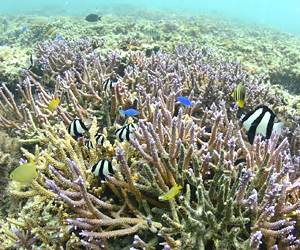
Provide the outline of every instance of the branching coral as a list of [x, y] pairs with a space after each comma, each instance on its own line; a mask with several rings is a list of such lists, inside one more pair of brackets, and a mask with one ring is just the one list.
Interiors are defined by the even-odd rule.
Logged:
[[[239, 82], [244, 82], [251, 98], [247, 100], [246, 110], [250, 110], [260, 103], [274, 108], [282, 105], [279, 96], [274, 96], [271, 87], [262, 88], [263, 77], [251, 77], [235, 62], [224, 63], [218, 56], [205, 48], [187, 47], [179, 44], [170, 55], [162, 51], [147, 58], [141, 51], [128, 51], [121, 61], [117, 53], [110, 53], [105, 58], [87, 50], [85, 56], [79, 41], [69, 44], [58, 42], [37, 45], [47, 72], [57, 76], [55, 88], [43, 86], [39, 83], [40, 78], [29, 71], [25, 82], [23, 95], [28, 115], [32, 116], [30, 132], [38, 131], [35, 137], [40, 143], [33, 154], [23, 148], [24, 157], [35, 161], [39, 176], [30, 182], [28, 190], [12, 191], [12, 195], [28, 198], [28, 202], [20, 215], [7, 219], [6, 234], [16, 244], [17, 239], [9, 229], [14, 225], [19, 231], [28, 230], [35, 241], [35, 245], [47, 249], [54, 248], [75, 249], [83, 246], [89, 249], [111, 249], [117, 246], [123, 248], [130, 246], [151, 249], [161, 245], [166, 249], [258, 249], [262, 245], [270, 249], [298, 249], [300, 243], [293, 235], [298, 218], [296, 212], [299, 207], [299, 165], [298, 118], [294, 116], [289, 130], [284, 131], [282, 139], [274, 132], [268, 141], [257, 135], [252, 146], [246, 142], [245, 130], [239, 125], [240, 111], [230, 96]], [[82, 119], [93, 118], [93, 124], [82, 138], [74, 139], [67, 131], [67, 127], [76, 115]], [[114, 176], [105, 175], [106, 181], [102, 183], [89, 171], [100, 159], [109, 159], [118, 170]], [[129, 123], [135, 123], [134, 138], [121, 143], [114, 133], [117, 127]], [[105, 135], [104, 145], [88, 149], [83, 145], [89, 138], [95, 146], [95, 136], [98, 131]], [[137, 117], [126, 119], [120, 116], [118, 109], [136, 108], [139, 112]], [[54, 113], [47, 110], [47, 103], [57, 95], [62, 100]], [[165, 199], [165, 195], [172, 187], [180, 185], [184, 188], [171, 199]], [[193, 103], [192, 107], [184, 107], [175, 99], [180, 96], [187, 96]], [[104, 90], [102, 82], [112, 78], [114, 82], [111, 88]], [[37, 86], [38, 97], [32, 97], [31, 85]], [[21, 128], [25, 124], [12, 117], [7, 117]], [[65, 66], [66, 60], [77, 60], [76, 65]], [[47, 210], [47, 220], [38, 218]], [[122, 237], [122, 242], [113, 239], [113, 237]], [[69, 50], [60, 47], [64, 45], [68, 46]], [[9, 91], [2, 94], [10, 96]]]

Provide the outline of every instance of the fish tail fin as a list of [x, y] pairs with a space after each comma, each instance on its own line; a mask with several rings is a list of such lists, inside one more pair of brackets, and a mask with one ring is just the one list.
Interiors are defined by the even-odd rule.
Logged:
[[245, 107], [244, 106], [245, 101], [243, 100], [239, 100], [238, 103], [239, 107], [241, 108]]
[[35, 167], [35, 163], [33, 159], [29, 159], [29, 162], [33, 164]]
[[88, 126], [92, 124], [93, 120], [91, 118], [87, 118], [85, 122], [84, 121], [84, 125]]
[[283, 129], [284, 125], [285, 127], [286, 121], [281, 122], [275, 123], [273, 128], [280, 136], [282, 133]]
[[118, 164], [114, 165], [113, 166], [113, 170], [115, 170], [121, 172], [122, 172], [121, 169], [122, 171], [122, 167]]

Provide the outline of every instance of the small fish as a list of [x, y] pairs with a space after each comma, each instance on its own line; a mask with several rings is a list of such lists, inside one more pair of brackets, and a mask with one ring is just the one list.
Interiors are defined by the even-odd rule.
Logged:
[[91, 43], [93, 49], [95, 50], [97, 48], [101, 47], [101, 43], [97, 42], [99, 41], [93, 40]]
[[193, 105], [189, 99], [185, 97], [177, 97], [177, 100], [182, 104], [186, 106], [193, 106]]
[[120, 142], [124, 142], [122, 141], [125, 140], [129, 141], [131, 137], [132, 139], [133, 133], [133, 132], [135, 129], [134, 125], [130, 123], [131, 124], [126, 125], [115, 131], [116, 136], [119, 138]]
[[101, 16], [94, 14], [90, 14], [84, 19], [89, 22], [94, 22], [101, 21]]
[[20, 41], [21, 44], [24, 44], [24, 41]]
[[134, 109], [128, 109], [124, 111], [123, 110], [119, 110], [119, 111], [123, 117], [126, 115], [131, 116], [136, 115], [140, 112]]
[[2, 46], [4, 46], [8, 43], [2, 43]]
[[148, 36], [154, 37], [158, 37], [161, 36], [161, 33], [158, 31], [154, 29], [148, 29], [143, 32], [143, 33]]
[[51, 111], [56, 109], [57, 106], [60, 101], [57, 97], [56, 99], [51, 100], [49, 103], [48, 109]]
[[115, 172], [113, 171], [118, 170], [118, 171], [120, 170], [115, 167], [113, 167], [110, 161], [106, 159], [101, 159], [91, 168], [91, 172], [96, 175], [100, 177], [101, 180], [105, 180], [105, 174], [113, 175]]
[[128, 44], [124, 47], [123, 46], [124, 50], [129, 51], [127, 50], [135, 51], [140, 50], [140, 47]]
[[48, 23], [52, 20], [50, 18], [44, 17], [34, 17], [36, 18], [32, 18], [31, 21], [32, 22], [38, 24], [43, 24]]
[[244, 106], [246, 95], [246, 87], [242, 84], [244, 83], [240, 82], [237, 87], [235, 91], [233, 92], [231, 96], [235, 99], [236, 103], [237, 101], [240, 108], [241, 108], [245, 107]]
[[25, 26], [20, 30], [25, 31], [27, 30], [27, 26]]
[[[96, 144], [100, 144], [103, 145], [104, 143], [104, 135], [100, 134], [97, 133], [95, 136]], [[85, 144], [85, 145], [88, 149], [88, 150], [92, 148], [93, 148], [93, 142], [92, 144], [91, 140], [88, 140]]]
[[173, 186], [164, 196], [164, 200], [168, 200], [173, 199], [173, 200], [176, 198], [174, 198], [179, 192], [181, 188], [182, 190], [182, 186], [180, 185], [175, 185], [177, 186]]
[[28, 70], [29, 70], [35, 66], [35, 62], [37, 58], [36, 57], [36, 56], [31, 54], [29, 60], [29, 66]]
[[105, 81], [101, 84], [104, 86], [104, 91], [108, 88], [109, 90], [112, 86], [112, 80], [109, 79]]
[[68, 133], [73, 136], [80, 137], [84, 136], [82, 134], [82, 133], [89, 130], [87, 129], [86, 125], [86, 121], [85, 124], [81, 119], [75, 118], [71, 123], [68, 129]]
[[255, 110], [248, 113], [242, 118], [242, 121], [243, 125], [247, 131], [247, 137], [250, 144], [253, 144], [255, 134], [262, 134], [266, 139], [270, 139], [271, 133], [273, 129], [279, 134], [281, 134], [284, 126], [286, 122], [282, 122], [274, 123], [274, 120], [276, 116], [271, 109], [270, 109], [266, 106], [260, 106], [255, 109]]
[[51, 36], [57, 32], [58, 31], [57, 27], [53, 27], [51, 28], [47, 31], [46, 36]]
[[34, 57], [31, 53], [29, 60], [30, 65], [33, 66], [34, 64]]
[[24, 164], [23, 164], [18, 167], [11, 172], [10, 177], [12, 179], [19, 182], [23, 183], [27, 183], [29, 182], [37, 176], [36, 167], [34, 163], [32, 162]]
[[64, 36], [60, 35], [55, 38], [58, 40], [59, 40], [63, 38], [63, 37]]

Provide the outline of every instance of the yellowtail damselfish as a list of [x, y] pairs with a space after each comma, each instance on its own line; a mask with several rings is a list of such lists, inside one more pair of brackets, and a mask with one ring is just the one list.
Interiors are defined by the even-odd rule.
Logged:
[[130, 123], [131, 124], [126, 125], [115, 131], [115, 133], [119, 139], [121, 143], [124, 139], [125, 140], [129, 141], [131, 137], [132, 138], [133, 137], [133, 133], [135, 129], [134, 125]]
[[279, 134], [281, 134], [284, 126], [286, 122], [284, 121], [282, 122], [274, 123], [274, 120], [276, 116], [271, 109], [267, 108], [269, 107], [263, 105], [256, 108], [255, 110], [248, 113], [242, 118], [242, 121], [243, 125], [247, 131], [247, 137], [250, 144], [253, 144], [255, 134], [261, 134], [267, 139], [269, 139], [271, 135], [273, 129]]

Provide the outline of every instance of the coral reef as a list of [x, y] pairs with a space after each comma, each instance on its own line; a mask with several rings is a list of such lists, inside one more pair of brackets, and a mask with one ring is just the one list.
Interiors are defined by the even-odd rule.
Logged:
[[[20, 77], [23, 68], [28, 69], [26, 65], [30, 56], [32, 47], [35, 43], [62, 36], [62, 39], [71, 41], [83, 38], [90, 42], [95, 41], [96, 45], [101, 39], [105, 41], [104, 45], [96, 52], [106, 52], [120, 47], [119, 41], [126, 39], [138, 39], [144, 44], [155, 43], [168, 49], [172, 49], [179, 42], [187, 45], [196, 44], [207, 46], [217, 53], [219, 57], [231, 61], [238, 61], [242, 63], [243, 67], [253, 74], [260, 74], [264, 73], [273, 85], [281, 84], [292, 93], [299, 93], [298, 85], [300, 74], [299, 68], [300, 58], [299, 46], [300, 42], [298, 37], [274, 28], [256, 25], [248, 25], [220, 19], [201, 14], [195, 15], [191, 19], [189, 15], [183, 13], [165, 12], [150, 10], [136, 10], [131, 6], [132, 11], [124, 10], [120, 4], [120, 10], [115, 9], [115, 14], [103, 14], [101, 22], [93, 23], [85, 22], [83, 17], [70, 17], [62, 16], [50, 17], [50, 22], [42, 24], [35, 23], [31, 17], [24, 15], [4, 17], [0, 18], [0, 22], [5, 29], [1, 29], [0, 44], [7, 43], [0, 47], [0, 77], [10, 86], [14, 86], [15, 82], [21, 82]], [[146, 35], [145, 31], [150, 29], [159, 32], [160, 36], [150, 37]], [[29, 26], [25, 32], [21, 30], [23, 26]]]
[[19, 142], [18, 143], [19, 138], [11, 138], [4, 133], [2, 131], [0, 134], [0, 170], [2, 174], [0, 181], [0, 186], [2, 187], [0, 191], [1, 201], [1, 205], [0, 216], [3, 217], [7, 216], [9, 212], [13, 212], [15, 203], [11, 202], [10, 196], [7, 192], [7, 187], [10, 181], [9, 174], [13, 169], [19, 165], [19, 161], [22, 155]]
[[[12, 183], [10, 190], [11, 196], [27, 200], [18, 213], [12, 213], [2, 224], [3, 244], [6, 248], [75, 249], [168, 249], [275, 249], [290, 250], [299, 249], [299, 172], [300, 156], [298, 136], [300, 131], [298, 115], [286, 109], [278, 89], [266, 83], [266, 75], [253, 75], [242, 67], [239, 62], [223, 60], [220, 55], [205, 47], [178, 45], [172, 49], [162, 48], [149, 56], [143, 50], [131, 51], [97, 51], [89, 41], [83, 39], [70, 41], [60, 40], [37, 43], [35, 49], [44, 76], [39, 75], [29, 70], [22, 85], [17, 85], [17, 94], [22, 97], [21, 103], [14, 98], [15, 94], [3, 85], [0, 93], [2, 98], [1, 128], [5, 130], [15, 131], [20, 135], [22, 145], [34, 147], [34, 151], [22, 147], [23, 161], [34, 161], [39, 175], [27, 184]], [[246, 132], [240, 123], [240, 117], [260, 104], [267, 105], [288, 122], [282, 136], [274, 133], [268, 141], [257, 135], [252, 146], [246, 142]], [[68, 132], [68, 126], [77, 115], [83, 122], [89, 118], [94, 121], [82, 138], [73, 138]], [[106, 175], [102, 183], [90, 170], [101, 159], [110, 160], [116, 169], [114, 176]], [[241, 81], [247, 87], [247, 97], [244, 110], [240, 109], [230, 95]], [[121, 143], [114, 133], [121, 126], [132, 123], [135, 127], [133, 137]], [[96, 146], [95, 136], [98, 132], [105, 136], [104, 144], [91, 148], [84, 147], [88, 139]], [[165, 199], [165, 195], [172, 187], [180, 185], [184, 188], [171, 199]], [[134, 107], [139, 113], [133, 117], [121, 117], [119, 111]], [[194, 106], [186, 107], [175, 99], [180, 96], [188, 97]], [[53, 112], [48, 109], [49, 101], [57, 97], [61, 101]], [[105, 89], [102, 83], [110, 78], [113, 86]], [[46, 74], [47, 79], [41, 84]]]

